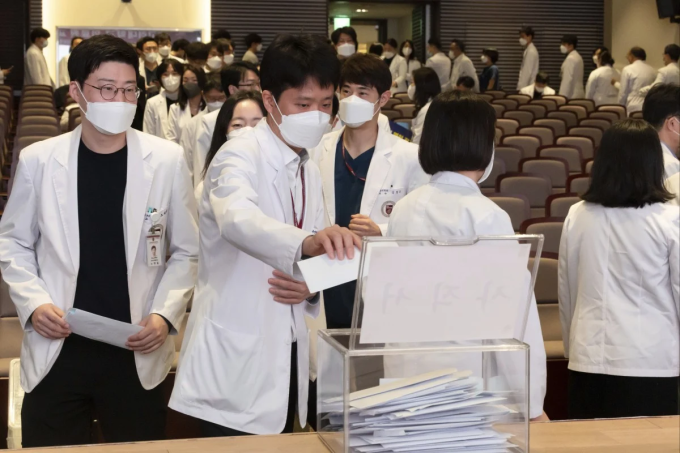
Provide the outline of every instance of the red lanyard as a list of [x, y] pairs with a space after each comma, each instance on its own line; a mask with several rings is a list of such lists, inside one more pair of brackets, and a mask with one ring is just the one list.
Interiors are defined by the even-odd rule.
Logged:
[[354, 171], [346, 160], [345, 153], [344, 137], [341, 137], [342, 143], [342, 155], [343, 161], [345, 164], [350, 173], [356, 178], [361, 181], [365, 182], [367, 178], [363, 178], [356, 175], [355, 171]]
[[291, 198], [293, 210], [294, 222], [295, 227], [302, 229], [303, 222], [306, 208], [306, 194], [305, 185], [304, 166], [301, 166], [300, 171], [301, 182], [302, 192], [302, 201], [303, 199], [302, 208], [302, 212], [300, 218], [298, 219], [295, 209], [295, 202], [292, 190], [291, 191]]

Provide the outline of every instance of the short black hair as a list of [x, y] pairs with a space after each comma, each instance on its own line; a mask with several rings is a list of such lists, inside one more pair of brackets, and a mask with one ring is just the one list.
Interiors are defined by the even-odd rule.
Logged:
[[212, 38], [213, 40], [220, 39], [224, 39], [231, 40], [231, 34], [225, 29], [221, 28], [212, 33]]
[[569, 44], [573, 46], [575, 48], [577, 48], [578, 44], [578, 38], [576, 35], [570, 34], [565, 34], [561, 39], [561, 43], [565, 44]]
[[680, 46], [676, 44], [670, 44], [666, 46], [663, 53], [669, 55], [670, 59], [673, 61], [678, 62], [679, 59], [680, 61]]
[[171, 50], [174, 51], [185, 50], [185, 48], [191, 43], [187, 40], [182, 38], [177, 40], [172, 43]]
[[334, 118], [335, 118], [339, 111], [339, 107], [340, 103], [338, 96], [333, 96], [332, 103], [332, 110], [331, 117]]
[[161, 33], [157, 33], [154, 37], [154, 39], [160, 46], [160, 42], [163, 41], [172, 41], [172, 40], [169, 34], [165, 32], [159, 32]]
[[221, 45], [226, 53], [227, 49], [232, 49], [233, 51], [234, 46], [230, 41], [224, 38], [217, 38], [219, 39], [215, 39], [212, 41]]
[[453, 39], [452, 42], [453, 45], [455, 43], [457, 47], [461, 50], [462, 53], [465, 53], [466, 49], [466, 46], [464, 41], [459, 39]]
[[674, 116], [680, 118], [680, 86], [669, 84], [657, 84], [648, 92], [645, 98], [642, 111], [644, 119], [658, 131], [662, 128], [667, 119]]
[[256, 66], [250, 62], [243, 61], [239, 62], [236, 62], [221, 70], [220, 74], [221, 84], [228, 97], [229, 97], [229, 86], [234, 86], [238, 88], [240, 83], [244, 78], [248, 70], [253, 71], [259, 78], [259, 72]]
[[416, 87], [415, 92], [415, 101], [416, 113], [439, 94], [441, 93], [441, 85], [437, 73], [430, 67], [423, 66], [424, 67], [414, 70], [412, 74], [414, 83]]
[[385, 43], [396, 49], [398, 48], [398, 42], [393, 38], [389, 38]]
[[469, 76], [462, 76], [461, 78], [460, 76], [456, 82], [456, 87], [461, 86], [461, 85], [469, 89], [473, 89], [475, 85], [475, 82], [473, 78]]
[[356, 31], [352, 27], [346, 26], [348, 27], [342, 27], [337, 29], [332, 32], [331, 36], [331, 40], [335, 46], [339, 43], [339, 39], [341, 34], [345, 34], [351, 37], [356, 46], [358, 40]]
[[205, 43], [199, 42], [193, 42], [185, 47], [186, 58], [194, 60], [207, 60], [209, 52], [209, 48]]
[[499, 52], [494, 48], [486, 48], [481, 52], [485, 55], [495, 64], [498, 61], [499, 57]]
[[155, 39], [155, 38], [148, 36], [146, 36], [141, 38], [137, 41], [136, 46], [139, 51], [143, 51], [143, 49], [144, 45], [148, 42], [155, 42], [157, 45], [158, 43]]
[[215, 74], [206, 75], [206, 81], [205, 85], [203, 89], [204, 93], [212, 90], [216, 90], [220, 92], [225, 92], [222, 86], [220, 77]]
[[616, 63], [612, 57], [611, 53], [607, 50], [602, 50], [598, 58], [600, 59], [601, 65], [608, 66], [612, 66]]
[[496, 113], [491, 104], [472, 92], [466, 91], [454, 90], [442, 93], [436, 97], [430, 106], [425, 119], [419, 151], [419, 161], [424, 171], [430, 175], [443, 171], [475, 171], [485, 169], [491, 161], [495, 136]]
[[[204, 90], [207, 81], [207, 77], [203, 68], [195, 65], [188, 64], [184, 66], [182, 72], [180, 73], [181, 81], [181, 87], [184, 85], [183, 76], [185, 72], [190, 71], [194, 73], [197, 80], [197, 84], [201, 90]], [[183, 111], [187, 106], [188, 98], [182, 87], [179, 91], [178, 104]], [[205, 106], [205, 101], [202, 96], [199, 109], [202, 110]]]
[[362, 54], [358, 53], [346, 59], [341, 69], [340, 82], [340, 87], [347, 83], [357, 84], [376, 89], [380, 96], [385, 92], [389, 91], [392, 85], [392, 76], [389, 68], [384, 61], [371, 54]]
[[428, 45], [431, 45], [435, 47], [439, 50], [441, 51], [442, 48], [440, 39], [435, 37], [433, 37], [428, 40]]
[[223, 54], [224, 54], [224, 49], [223, 45], [219, 42], [215, 41], [211, 41], [211, 42], [207, 44], [207, 46], [209, 50], [209, 53], [214, 47], [218, 53]]
[[120, 38], [105, 34], [97, 35], [85, 40], [73, 50], [68, 60], [68, 70], [71, 81], [75, 81], [79, 83], [81, 87], [90, 74], [98, 69], [101, 64], [112, 61], [127, 64], [133, 67], [135, 74], [135, 79], [139, 79], [139, 60], [135, 50], [125, 41]]
[[30, 34], [30, 42], [34, 44], [36, 40], [40, 38], [48, 38], [51, 36], [48, 30], [40, 27], [32, 30]]
[[637, 46], [630, 49], [629, 53], [639, 60], [645, 61], [647, 56], [646, 51], [642, 48]]
[[380, 43], [373, 43], [375, 44], [371, 44], [368, 50], [368, 54], [376, 55], [377, 56], [381, 56], [383, 52], [383, 45]]
[[168, 67], [171, 66], [176, 73], [181, 77], [183, 72], [184, 65], [177, 60], [173, 58], [169, 58], [163, 60], [161, 64], [156, 68], [155, 73], [158, 81], [162, 81], [162, 75], [166, 72]]
[[247, 47], [249, 48], [252, 44], [256, 43], [258, 44], [262, 43], [262, 37], [259, 35], [255, 33], [251, 33], [247, 35], [244, 38], [246, 46]]
[[604, 134], [599, 149], [594, 158], [589, 189], [582, 197], [584, 201], [612, 208], [638, 208], [657, 203], [664, 203], [674, 197], [664, 186], [664, 168], [663, 153], [657, 133], [651, 125], [640, 119], [626, 119], [612, 125]]
[[70, 46], [72, 50], [73, 48], [74, 42], [79, 39], [82, 40], [84, 40], [85, 39], [79, 36], [75, 36], [73, 37], [72, 37]]
[[533, 38], [535, 35], [535, 33], [532, 27], [528, 26], [524, 26], [520, 29], [520, 33], [525, 35], [530, 36]]
[[549, 75], [544, 71], [539, 71], [536, 76], [535, 81], [535, 82], [543, 84], [548, 85], [550, 80]]
[[340, 62], [333, 48], [329, 46], [324, 40], [312, 35], [278, 35], [265, 51], [260, 68], [261, 88], [271, 92], [277, 101], [283, 91], [292, 88], [299, 88], [305, 85], [310, 78], [314, 80], [322, 87], [332, 86], [336, 90], [340, 72]]

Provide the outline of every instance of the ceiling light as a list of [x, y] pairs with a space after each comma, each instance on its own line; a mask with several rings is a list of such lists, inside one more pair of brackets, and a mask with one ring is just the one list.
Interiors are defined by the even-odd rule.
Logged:
[[366, 9], [357, 9], [356, 12], [359, 13], [365, 13], [369, 11]]

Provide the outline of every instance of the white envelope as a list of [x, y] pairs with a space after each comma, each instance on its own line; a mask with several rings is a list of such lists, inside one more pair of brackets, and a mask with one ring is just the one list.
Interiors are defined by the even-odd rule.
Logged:
[[354, 258], [350, 260], [345, 256], [344, 260], [331, 259], [325, 254], [312, 258], [297, 262], [297, 265], [309, 289], [309, 291], [313, 293], [337, 286], [357, 279], [361, 257], [361, 252], [355, 248], [355, 253]]
[[66, 314], [64, 318], [69, 325], [72, 332], [83, 337], [120, 347], [125, 349], [129, 349], [125, 345], [129, 337], [136, 334], [142, 330], [142, 326], [130, 324], [114, 320], [85, 311], [72, 308]]

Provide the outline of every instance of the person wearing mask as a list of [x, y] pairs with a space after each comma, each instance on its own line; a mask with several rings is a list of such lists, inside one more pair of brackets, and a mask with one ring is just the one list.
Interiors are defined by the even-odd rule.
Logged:
[[48, 40], [50, 33], [43, 28], [36, 28], [31, 31], [30, 36], [30, 40], [31, 44], [26, 52], [25, 58], [24, 85], [46, 85], [56, 89], [55, 84], [51, 78], [43, 52], [43, 49], [48, 46]]
[[[342, 67], [340, 78], [340, 102], [338, 114], [344, 125], [340, 130], [327, 134], [319, 145], [310, 152], [311, 157], [321, 170], [326, 225], [337, 225], [348, 228], [360, 236], [382, 236], [385, 232], [392, 208], [403, 196], [428, 181], [417, 160], [417, 146], [400, 139], [378, 125], [378, 115], [382, 106], [390, 99], [391, 73], [378, 57], [358, 54], [347, 59]], [[356, 280], [324, 291], [324, 303], [327, 328], [350, 328], [356, 288]]]
[[205, 43], [199, 42], [193, 42], [186, 46], [185, 49], [186, 63], [193, 66], [202, 68], [206, 66], [209, 53], [209, 48]]
[[233, 45], [228, 41], [224, 39], [221, 39], [214, 41], [222, 45], [223, 51], [224, 51], [223, 58], [224, 65], [227, 66], [231, 65], [234, 61], [235, 58]]
[[560, 52], [567, 55], [561, 67], [561, 81], [559, 95], [565, 96], [568, 99], [579, 99], [584, 98], [585, 92], [583, 83], [584, 69], [583, 59], [576, 49], [578, 45], [578, 39], [576, 35], [564, 35], [561, 40]]
[[374, 55], [377, 57], [382, 57], [383, 51], [383, 45], [380, 43], [374, 43], [370, 45], [368, 50], [368, 54]]
[[455, 89], [462, 91], [473, 91], [475, 87], [475, 80], [471, 77], [467, 76], [463, 76], [458, 79], [455, 84]]
[[161, 59], [165, 59], [169, 57], [171, 52], [172, 46], [172, 42], [171, 38], [169, 34], [165, 32], [155, 34], [154, 38], [157, 43], [159, 47], [159, 55]]
[[[67, 85], [69, 85], [70, 81], [68, 70], [68, 61], [70, 53], [60, 60], [58, 67], [58, 81], [57, 86], [60, 87]], [[79, 36], [75, 36], [71, 38], [70, 52], [72, 52], [74, 48], [82, 42], [83, 38]]]
[[203, 96], [203, 91], [206, 84], [206, 75], [202, 68], [189, 65], [184, 67], [181, 79], [178, 102], [172, 105], [168, 113], [168, 139], [176, 143], [180, 142], [182, 131], [188, 123], [191, 118], [203, 114], [206, 107], [206, 102]]
[[414, 44], [411, 40], [406, 40], [402, 42], [399, 53], [407, 62], [407, 70], [406, 81], [410, 84], [412, 81], [412, 75], [413, 71], [422, 67], [422, 65], [418, 59], [416, 55]]
[[259, 65], [259, 60], [256, 54], [262, 51], [262, 39], [259, 35], [255, 33], [250, 33], [245, 38], [245, 42], [247, 50], [242, 58], [242, 62], [243, 61], [249, 62], [255, 65]]
[[615, 63], [609, 51], [605, 50], [598, 54], [598, 68], [592, 71], [588, 79], [586, 86], [586, 98], [594, 101], [596, 106], [611, 104], [617, 104], [619, 92], [617, 88], [611, 84], [611, 79], [620, 79], [620, 72], [613, 67]]
[[454, 88], [457, 84], [457, 81], [462, 77], [469, 77], [473, 79], [474, 83], [474, 91], [479, 92], [479, 81], [474, 64], [471, 60], [465, 53], [466, 46], [464, 41], [457, 39], [453, 39], [450, 47], [449, 56], [453, 62], [450, 80], [450, 86]]
[[175, 384], [169, 406], [174, 410], [199, 419], [204, 436], [215, 437], [292, 432], [297, 408], [300, 427], [305, 427], [308, 395], [309, 341], [304, 315], [317, 316], [320, 306], [318, 294], [311, 294], [301, 276], [294, 277], [294, 264], [302, 258], [326, 254], [332, 259], [352, 258], [361, 243], [359, 236], [336, 225], [324, 229], [322, 183], [319, 171], [307, 152], [318, 144], [329, 122], [338, 79], [340, 63], [331, 47], [318, 37], [279, 35], [265, 51], [261, 67], [263, 98], [267, 115], [256, 127], [225, 143], [209, 165], [199, 206], [200, 220], [199, 273], [194, 304], [201, 309], [192, 312], [187, 328]]
[[664, 66], [658, 70], [658, 73], [656, 78], [652, 84], [642, 88], [639, 93], [642, 95], [646, 95], [652, 87], [658, 84], [669, 84], [680, 85], [680, 68], [677, 61], [680, 59], [680, 46], [676, 44], [670, 44], [665, 47], [663, 56]]
[[157, 77], [156, 70], [160, 62], [160, 57], [158, 51], [159, 48], [157, 42], [149, 35], [138, 40], [136, 44], [137, 50], [140, 55], [139, 66], [139, 73], [144, 78], [148, 99], [160, 92], [160, 82]]
[[594, 159], [589, 190], [582, 196], [583, 201], [571, 207], [564, 224], [559, 251], [558, 292], [565, 355], [569, 360], [569, 417], [581, 419], [678, 415], [678, 390], [680, 370], [677, 345], [680, 339], [680, 209], [665, 203], [673, 198], [663, 185], [663, 153], [655, 129], [642, 119], [627, 119], [614, 124], [605, 133]]
[[181, 63], [186, 64], [186, 55], [185, 51], [186, 47], [190, 44], [188, 40], [184, 39], [180, 39], [173, 42], [171, 48], [169, 56], [166, 58], [175, 59]]
[[183, 70], [183, 65], [175, 59], [168, 59], [159, 65], [156, 71], [162, 87], [160, 94], [149, 99], [146, 104], [144, 115], [143, 132], [165, 139], [170, 139], [169, 118], [169, 113], [171, 106], [179, 100], [179, 95]]
[[430, 56], [426, 62], [426, 67], [430, 67], [436, 72], [439, 78], [442, 91], [447, 90], [450, 86], [451, 67], [452, 67], [450, 58], [442, 52], [442, 48], [440, 40], [437, 38], [430, 38], [428, 41], [428, 53]]
[[597, 68], [601, 67], [600, 56], [601, 53], [607, 51], [605, 52], [610, 52], [608, 48], [605, 46], [598, 46], [594, 51], [592, 57], [593, 62], [596, 68]]
[[413, 72], [414, 79], [408, 90], [409, 98], [415, 103], [415, 117], [412, 122], [411, 129], [413, 133], [412, 143], [419, 144], [422, 136], [422, 132], [427, 112], [433, 99], [441, 92], [441, 87], [437, 74], [430, 68], [424, 67]]
[[391, 90], [392, 94], [401, 93], [407, 92], [406, 77], [408, 66], [407, 60], [397, 53], [398, 49], [398, 44], [395, 39], [391, 38], [384, 44], [384, 48], [382, 56], [389, 68], [393, 78]]
[[518, 80], [517, 87], [518, 91], [533, 84], [539, 71], [539, 54], [533, 42], [535, 33], [532, 27], [526, 26], [521, 28], [519, 42], [524, 49], [523, 57]]
[[499, 58], [499, 52], [494, 48], [487, 48], [482, 51], [481, 62], [485, 66], [479, 78], [480, 88], [480, 92], [485, 92], [488, 90], [494, 90], [498, 91], [501, 90], [499, 82], [499, 71], [496, 63]]
[[660, 84], [653, 87], [646, 96], [642, 110], [643, 118], [656, 129], [663, 150], [664, 172], [664, 179], [668, 179], [680, 171], [680, 85]]
[[[198, 236], [195, 201], [180, 146], [130, 128], [136, 110], [138, 57], [134, 49], [120, 38], [104, 34], [90, 37], [74, 49], [69, 60], [70, 94], [83, 112], [81, 125], [72, 132], [41, 141], [21, 150], [11, 196], [0, 221], [0, 261], [2, 272], [25, 333], [22, 346], [21, 381], [25, 393], [22, 410], [22, 443], [25, 448], [89, 444], [91, 440], [92, 413], [96, 412], [106, 442], [131, 442], [164, 439], [166, 414], [162, 385], [175, 357], [174, 335], [178, 334], [196, 281]], [[64, 316], [73, 308], [124, 323], [142, 326], [142, 331], [128, 338], [124, 348], [74, 334]], [[162, 229], [164, 239], [157, 244], [159, 261], [152, 261], [147, 253], [154, 238], [150, 233], [152, 227]]]
[[[496, 236], [515, 235], [509, 215], [481, 193], [479, 186], [491, 173], [494, 159], [494, 146], [496, 115], [490, 104], [473, 93], [454, 90], [440, 94], [432, 102], [426, 119], [418, 153], [423, 170], [432, 177], [429, 183], [417, 189], [403, 198], [392, 211], [387, 232], [387, 237], [471, 237], [485, 235]], [[535, 298], [531, 302], [524, 337], [518, 339], [530, 345], [529, 356], [530, 370], [529, 415], [532, 420], [547, 420], [542, 408], [546, 391], [546, 355]], [[393, 356], [385, 359], [385, 375], [391, 377], [404, 377], [423, 373], [441, 367], [431, 359]], [[458, 369], [478, 369], [481, 373], [481, 353], [479, 358], [463, 359], [466, 363]], [[449, 362], [445, 366], [459, 366]]]
[[331, 35], [331, 40], [337, 52], [338, 56], [341, 60], [349, 57], [356, 53], [358, 40], [356, 31], [351, 27], [342, 27], [333, 31]]
[[632, 47], [627, 55], [627, 59], [630, 64], [622, 69], [619, 83], [613, 77], [611, 83], [619, 89], [619, 96], [618, 103], [625, 106], [629, 115], [635, 112], [642, 110], [645, 96], [641, 93], [641, 89], [653, 83], [656, 77], [657, 71], [646, 62], [646, 54], [645, 50], [639, 47]]
[[231, 43], [232, 38], [230, 32], [227, 30], [223, 28], [217, 30], [212, 33], [212, 39], [215, 40], [225, 40]]
[[205, 65], [204, 70], [207, 74], [214, 73], [219, 73], [221, 69], [225, 66], [224, 59], [224, 55], [225, 53], [223, 45], [214, 41], [208, 44], [209, 52], [206, 67]]
[[529, 95], [533, 99], [541, 99], [547, 95], [554, 95], [556, 94], [555, 90], [548, 86], [549, 82], [549, 77], [547, 73], [540, 70], [536, 75], [534, 83], [520, 90], [519, 94]]

